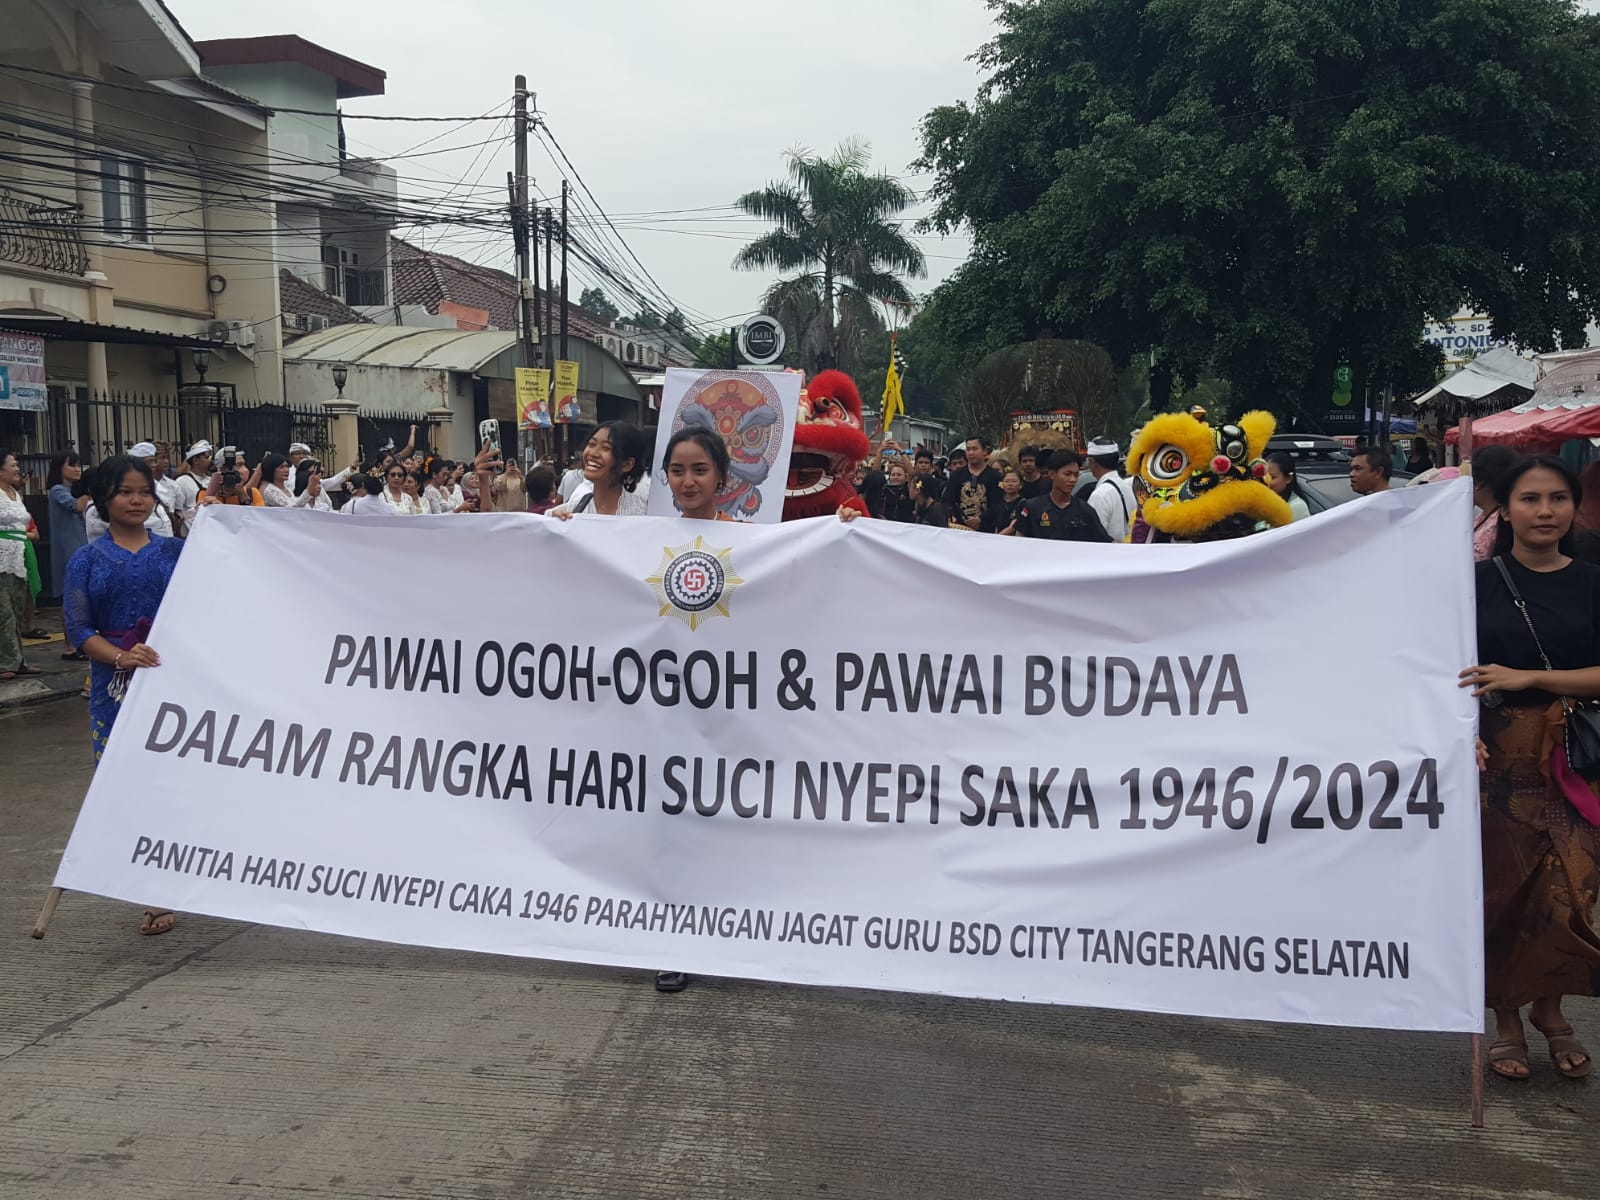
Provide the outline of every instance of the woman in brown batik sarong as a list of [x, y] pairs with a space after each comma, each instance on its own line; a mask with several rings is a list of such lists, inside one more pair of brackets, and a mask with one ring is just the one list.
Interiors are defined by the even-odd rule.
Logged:
[[[1600, 568], [1571, 557], [1571, 533], [1581, 493], [1576, 475], [1560, 459], [1538, 455], [1515, 463], [1497, 491], [1502, 519], [1497, 556], [1477, 567], [1478, 664], [1461, 675], [1483, 702], [1480, 748], [1487, 1002], [1495, 1011], [1498, 1031], [1487, 1056], [1490, 1068], [1507, 1079], [1524, 1080], [1531, 1074], [1520, 1008], [1530, 1006], [1529, 1021], [1547, 1040], [1553, 1065], [1571, 1079], [1589, 1075], [1594, 1063], [1560, 1010], [1564, 995], [1600, 995], [1600, 936], [1593, 926], [1600, 876], [1600, 832], [1575, 810], [1549, 776], [1550, 753], [1562, 738], [1561, 698], [1600, 697]], [[1526, 605], [1526, 619], [1497, 563], [1503, 563]]]

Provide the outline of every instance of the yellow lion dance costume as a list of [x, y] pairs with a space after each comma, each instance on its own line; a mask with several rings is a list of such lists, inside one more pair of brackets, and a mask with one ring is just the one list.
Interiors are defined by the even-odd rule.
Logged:
[[1221, 540], [1247, 535], [1263, 525], [1276, 529], [1289, 524], [1293, 518], [1287, 503], [1265, 483], [1264, 453], [1277, 424], [1271, 413], [1255, 411], [1244, 414], [1237, 423], [1212, 426], [1201, 412], [1161, 414], [1151, 419], [1135, 436], [1125, 462], [1140, 509], [1133, 540], [1151, 542], [1195, 542]]

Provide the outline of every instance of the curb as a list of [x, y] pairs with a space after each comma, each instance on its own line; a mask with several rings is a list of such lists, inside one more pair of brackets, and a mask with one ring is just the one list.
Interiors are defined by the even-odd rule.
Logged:
[[52, 687], [53, 682], [63, 677], [58, 675], [32, 676], [21, 679], [0, 683], [0, 715], [12, 710], [37, 706], [48, 702], [76, 697], [81, 698], [81, 681], [75, 672], [70, 678], [72, 682], [66, 687]]

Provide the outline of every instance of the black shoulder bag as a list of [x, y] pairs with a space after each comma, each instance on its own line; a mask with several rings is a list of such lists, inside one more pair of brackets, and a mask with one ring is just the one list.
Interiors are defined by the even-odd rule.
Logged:
[[[1600, 700], [1579, 701], [1562, 697], [1561, 702], [1565, 716], [1564, 746], [1569, 766], [1576, 773], [1587, 778], [1600, 776]], [[1554, 671], [1530, 617], [1527, 605], [1501, 556], [1496, 556], [1493, 560], [1527, 626], [1545, 670]]]

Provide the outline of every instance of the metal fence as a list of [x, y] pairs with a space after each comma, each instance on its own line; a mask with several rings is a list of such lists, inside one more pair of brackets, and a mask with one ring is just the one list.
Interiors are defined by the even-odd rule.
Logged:
[[229, 407], [224, 420], [226, 443], [237, 446], [245, 453], [247, 461], [253, 465], [267, 452], [284, 454], [292, 443], [304, 443], [330, 474], [349, 464], [335, 464], [336, 455], [327, 416], [319, 411], [295, 409], [284, 406], [268, 405], [255, 407]]
[[322, 411], [271, 405], [241, 408], [229, 385], [210, 385], [207, 393], [192, 388], [179, 395], [124, 393], [91, 395], [86, 389], [51, 385], [45, 412], [0, 412], [0, 445], [17, 450], [29, 493], [43, 492], [51, 460], [62, 452], [74, 452], [89, 466], [145, 440], [155, 444], [175, 463], [193, 443], [204, 439], [216, 446], [232, 445], [241, 448], [253, 465], [267, 452], [286, 453], [290, 443], [306, 443], [315, 455], [333, 470], [336, 456], [327, 416]]

